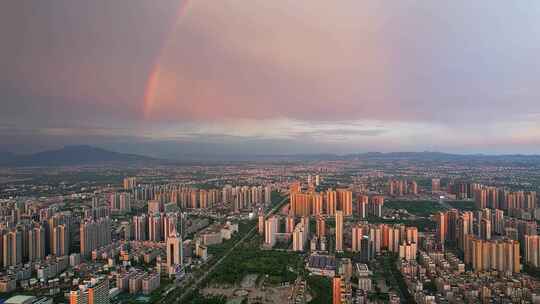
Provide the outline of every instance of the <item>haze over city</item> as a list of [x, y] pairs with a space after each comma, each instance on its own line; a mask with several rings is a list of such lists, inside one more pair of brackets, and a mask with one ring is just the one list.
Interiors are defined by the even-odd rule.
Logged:
[[351, 153], [373, 151], [428, 151], [499, 154], [517, 153], [540, 154], [539, 52], [540, 48], [540, 3], [533, 1], [407, 1], [391, 2], [369, 1], [213, 1], [208, 0], [188, 1], [171, 0], [149, 1], [59, 1], [8, 1], [1, 4], [0, 17], [0, 88], [2, 103], [0, 114], [0, 151], [30, 153], [70, 145], [89, 144], [118, 151], [168, 158], [184, 153], [235, 154]]

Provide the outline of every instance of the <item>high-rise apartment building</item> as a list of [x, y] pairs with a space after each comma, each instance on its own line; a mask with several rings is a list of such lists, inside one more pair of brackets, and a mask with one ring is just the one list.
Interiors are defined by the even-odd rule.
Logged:
[[270, 216], [265, 222], [265, 245], [272, 247], [275, 245], [276, 241], [276, 233], [278, 232], [279, 222], [278, 218], [275, 216]]
[[437, 227], [437, 238], [440, 243], [443, 244], [445, 243], [447, 232], [447, 218], [446, 213], [442, 212], [440, 212], [436, 215]]
[[131, 190], [135, 188], [136, 186], [136, 178], [134, 177], [125, 177], [123, 181], [123, 186], [124, 190]]
[[166, 239], [171, 235], [175, 233], [180, 229], [178, 229], [179, 223], [179, 218], [177, 213], [170, 212], [172, 213], [168, 213], [163, 216], [163, 232], [162, 234], [164, 239]]
[[109, 282], [107, 278], [94, 278], [89, 281], [84, 282], [84, 284], [79, 285], [78, 290], [70, 291], [70, 304], [110, 304], [109, 295]]
[[363, 237], [363, 228], [361, 225], [357, 225], [352, 228], [352, 251], [355, 252], [360, 252], [361, 250], [361, 241]]
[[359, 217], [363, 219], [367, 218], [368, 213], [369, 197], [370, 196], [364, 195], [359, 195], [358, 198], [358, 213]]
[[487, 208], [487, 202], [488, 194], [487, 189], [483, 188], [479, 188], [474, 191], [474, 195], [475, 203], [477, 209], [482, 209]]
[[348, 190], [344, 189], [339, 189], [336, 191], [337, 195], [338, 209], [342, 211], [344, 216], [351, 216], [353, 211], [352, 196], [352, 192]]
[[341, 295], [342, 287], [342, 280], [340, 276], [335, 276], [332, 281], [332, 304], [342, 304], [342, 293]]
[[343, 250], [343, 213], [341, 210], [337, 210], [335, 216], [335, 220], [336, 224], [335, 231], [336, 235], [335, 236], [336, 241], [335, 248], [336, 252], [342, 252]]
[[2, 246], [3, 252], [3, 267], [15, 266], [21, 264], [23, 260], [23, 242], [22, 233], [19, 229], [14, 229], [9, 231], [3, 235], [3, 242]]
[[141, 215], [133, 217], [133, 239], [139, 241], [143, 241], [148, 240], [147, 231], [148, 233], [148, 217], [144, 214]]
[[309, 228], [305, 226], [305, 225], [304, 221], [301, 221], [301, 222], [297, 224], [293, 232], [293, 251], [301, 252], [305, 251], [305, 247], [308, 239], [309, 232]]
[[160, 242], [164, 240], [163, 235], [163, 230], [162, 223], [163, 223], [161, 214], [154, 214], [148, 218], [148, 236], [150, 241], [156, 242]]
[[288, 215], [285, 220], [285, 232], [287, 233], [291, 233], [293, 232], [296, 225], [295, 221], [295, 217], [291, 215]]
[[316, 216], [318, 216], [324, 214], [324, 196], [319, 193], [313, 193], [312, 198], [312, 214]]
[[29, 229], [28, 234], [28, 260], [31, 262], [42, 261], [45, 257], [45, 228], [40, 225]]
[[465, 249], [465, 263], [470, 264], [475, 272], [489, 271], [493, 270], [505, 273], [520, 273], [520, 253], [519, 242], [512, 240], [481, 240], [470, 234], [467, 238]]
[[131, 194], [127, 193], [121, 193], [119, 196], [119, 210], [124, 212], [128, 212], [131, 211]]
[[504, 211], [499, 209], [497, 209], [494, 211], [494, 215], [492, 221], [492, 225], [493, 229], [496, 234], [503, 235], [504, 231]]
[[326, 237], [326, 226], [325, 219], [322, 217], [318, 217], [316, 221], [316, 234], [317, 238], [321, 239], [322, 237]]
[[102, 218], [97, 220], [89, 220], [85, 221], [80, 224], [80, 251], [82, 257], [89, 257], [92, 251], [106, 245], [110, 244], [112, 240], [111, 237], [111, 222], [109, 218]]
[[382, 208], [384, 204], [384, 197], [382, 196], [372, 196], [370, 202], [371, 202], [370, 211], [371, 214], [377, 217], [382, 217]]
[[332, 190], [333, 189], [328, 189], [326, 192], [326, 214], [331, 216], [335, 215], [335, 213], [337, 209], [337, 195], [336, 191]]
[[487, 218], [482, 218], [480, 221], [480, 237], [484, 240], [490, 240], [491, 238], [491, 220]]
[[175, 231], [167, 238], [166, 244], [167, 258], [166, 264], [167, 262], [167, 269], [169, 274], [174, 274], [176, 270], [177, 266], [181, 266], [183, 263], [183, 250], [182, 239], [180, 235]]
[[540, 267], [540, 236], [538, 235], [525, 235], [524, 240], [525, 238], [525, 262], [531, 266], [536, 267]]
[[260, 235], [264, 235], [264, 227], [265, 229], [264, 220], [265, 222], [264, 214], [261, 210], [258, 215], [258, 232]]
[[440, 179], [438, 178], [433, 178], [431, 182], [432, 193], [435, 193], [440, 192], [441, 188], [440, 189], [441, 184], [440, 183]]
[[272, 202], [271, 197], [272, 199], [271, 193], [272, 195], [272, 187], [269, 185], [267, 185], [264, 189], [264, 202], [266, 205], [270, 205]]
[[352, 287], [350, 283], [345, 280], [342, 276], [335, 276], [332, 281], [332, 304], [352, 304]]
[[53, 234], [52, 244], [53, 244], [51, 252], [53, 255], [60, 256], [64, 256], [69, 255], [69, 250], [70, 246], [69, 239], [69, 230], [67, 225], [62, 224], [54, 227], [52, 236]]

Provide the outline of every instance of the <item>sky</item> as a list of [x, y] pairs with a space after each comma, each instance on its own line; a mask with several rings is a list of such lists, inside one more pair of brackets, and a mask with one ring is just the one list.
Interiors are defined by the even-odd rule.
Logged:
[[230, 0], [114, 0], [75, 1], [71, 0], [32, 1], [1, 1], [0, 10], [0, 151], [27, 153], [77, 144], [89, 144], [126, 152], [173, 158], [189, 153], [220, 154], [352, 153], [374, 151], [428, 151], [499, 154], [512, 153], [540, 154], [540, 2], [493, 0], [414, 1]]

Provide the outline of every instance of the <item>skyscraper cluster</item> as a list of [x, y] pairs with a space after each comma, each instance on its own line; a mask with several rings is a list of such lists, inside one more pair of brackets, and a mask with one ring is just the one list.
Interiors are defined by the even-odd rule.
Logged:
[[317, 192], [313, 190], [306, 191], [302, 191], [300, 184], [298, 183], [290, 187], [290, 211], [292, 215], [300, 217], [314, 215], [314, 216], [323, 215], [328, 215], [332, 216], [336, 214], [336, 211], [342, 211], [344, 216], [351, 216], [353, 213], [353, 199], [352, 191], [345, 189], [336, 189], [338, 190], [329, 189], [325, 192]]
[[525, 251], [525, 261], [529, 256], [532, 264], [539, 248], [533, 244], [537, 236], [537, 223], [504, 217], [504, 212], [498, 209], [494, 210], [486, 208], [475, 212], [460, 212], [454, 209], [445, 212], [441, 212], [436, 215], [437, 225], [437, 239], [443, 244], [447, 242], [455, 243], [464, 253], [466, 263], [472, 266], [475, 271], [495, 270], [505, 272], [520, 272], [520, 248]]
[[360, 257], [365, 261], [369, 261], [373, 257], [384, 249], [397, 254], [402, 258], [407, 259], [415, 259], [418, 245], [418, 229], [415, 227], [407, 227], [403, 225], [391, 225], [381, 224], [375, 225], [357, 224], [352, 227], [352, 233], [351, 252], [360, 253]]
[[116, 211], [127, 212], [131, 211], [132, 194], [125, 192], [117, 193], [119, 192], [110, 194], [109, 199], [109, 205], [111, 210]]
[[384, 205], [384, 197], [379, 195], [369, 197], [368, 195], [358, 195], [358, 214], [360, 218], [367, 218], [368, 215], [370, 215], [378, 217], [382, 217], [382, 209]]
[[149, 207], [149, 214], [144, 214], [132, 217], [132, 235], [134, 240], [141, 241], [148, 241], [161, 242], [166, 240], [169, 236], [175, 232], [180, 232], [181, 218], [180, 213], [171, 213], [151, 212]]
[[521, 269], [520, 264], [520, 246], [518, 241], [506, 239], [502, 240], [485, 240], [479, 239], [475, 236], [469, 234], [465, 242], [464, 257], [465, 263], [471, 265], [474, 271], [478, 272], [494, 270], [506, 273], [519, 273]]
[[511, 215], [519, 215], [520, 210], [529, 211], [534, 210], [537, 205], [537, 193], [534, 191], [510, 191], [503, 188], [488, 186], [476, 183], [450, 183], [448, 186], [448, 192], [456, 195], [457, 198], [462, 199], [474, 199], [477, 210], [486, 208], [503, 210]]
[[171, 184], [157, 186], [148, 186], [144, 185], [132, 190], [136, 200], [157, 201], [163, 204], [172, 203], [183, 209], [206, 209], [211, 208], [217, 204], [223, 204], [231, 207], [237, 212], [244, 209], [248, 209], [255, 205], [264, 204], [269, 205], [271, 202], [272, 187], [270, 185], [262, 186], [234, 186], [228, 185], [220, 189], [199, 189], [183, 185]]
[[71, 250], [72, 230], [72, 216], [70, 212], [62, 212], [54, 214], [51, 212], [41, 212], [41, 220], [27, 221], [21, 222], [17, 224], [9, 224], [0, 227], [0, 268], [7, 268], [11, 266], [17, 266], [29, 262], [37, 262], [44, 261], [46, 256], [51, 255], [59, 257], [69, 255]]
[[416, 195], [418, 194], [418, 186], [416, 181], [398, 180], [390, 180], [388, 183], [388, 195], [393, 196]]
[[85, 257], [89, 257], [92, 251], [109, 244], [112, 242], [111, 235], [111, 220], [108, 218], [101, 218], [96, 220], [90, 219], [81, 222], [80, 227], [80, 250], [81, 256]]
[[123, 189], [126, 190], [131, 190], [135, 189], [137, 185], [137, 181], [136, 177], [127, 177], [123, 179]]

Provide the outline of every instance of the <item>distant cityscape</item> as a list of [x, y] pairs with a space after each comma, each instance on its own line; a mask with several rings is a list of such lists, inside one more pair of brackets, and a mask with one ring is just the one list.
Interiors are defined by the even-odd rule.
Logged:
[[538, 168], [515, 163], [501, 166], [479, 162], [464, 166], [459, 161], [449, 160], [441, 164], [414, 158], [388, 158], [375, 161], [349, 160], [168, 165], [89, 165], [54, 167], [3, 167], [0, 206], [1, 223], [0, 296], [5, 303], [354, 303], [537, 303], [540, 299], [540, 237], [537, 230], [540, 217], [537, 194], [540, 184]]

